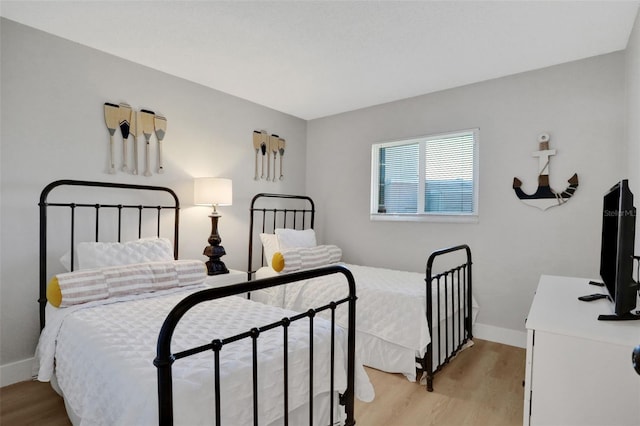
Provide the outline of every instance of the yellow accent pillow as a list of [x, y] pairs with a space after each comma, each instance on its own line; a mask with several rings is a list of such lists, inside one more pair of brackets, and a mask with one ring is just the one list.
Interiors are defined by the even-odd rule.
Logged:
[[60, 307], [62, 300], [62, 294], [57, 276], [54, 276], [50, 281], [47, 287], [46, 295], [47, 299], [52, 306], [56, 307]]
[[284, 269], [285, 265], [285, 260], [283, 254], [280, 252], [275, 252], [272, 258], [271, 265], [273, 269], [277, 272], [281, 272]]

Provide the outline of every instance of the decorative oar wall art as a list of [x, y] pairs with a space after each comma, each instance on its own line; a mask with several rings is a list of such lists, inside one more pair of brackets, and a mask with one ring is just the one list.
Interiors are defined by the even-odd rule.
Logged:
[[125, 173], [129, 171], [128, 168], [128, 144], [127, 144], [131, 126], [130, 127], [132, 113], [132, 109], [128, 104], [124, 103], [120, 103], [119, 107], [120, 113], [120, 120], [119, 124], [123, 140], [122, 163], [121, 170]]
[[164, 173], [164, 168], [162, 150], [162, 142], [164, 138], [166, 130], [166, 118], [160, 115], [156, 115], [154, 120], [154, 124], [156, 136], [158, 144], [158, 168], [157, 172], [160, 174]]
[[114, 144], [114, 137], [119, 121], [119, 106], [115, 104], [111, 103], [104, 103], [104, 110], [105, 122], [110, 135], [109, 144], [109, 162], [108, 171], [111, 175], [116, 173], [115, 161]]
[[150, 155], [150, 144], [151, 138], [154, 132], [154, 118], [155, 114], [152, 110], [141, 109], [140, 121], [138, 124], [142, 129], [143, 134], [145, 139], [145, 170], [143, 174], [145, 176], [151, 176]]
[[[108, 171], [111, 175], [117, 172], [115, 163], [115, 141], [114, 137], [118, 127], [122, 136], [122, 160], [121, 171], [135, 175], [139, 174], [139, 142], [143, 136], [145, 141], [144, 176], [151, 176], [151, 158], [152, 138], [155, 134], [157, 153], [157, 173], [164, 173], [163, 153], [162, 144], [166, 134], [167, 120], [164, 116], [157, 114], [148, 109], [135, 110], [127, 103], [117, 104], [105, 101], [104, 106], [105, 122], [110, 135], [109, 144], [109, 160]], [[133, 138], [133, 163], [129, 161], [131, 153], [128, 143], [130, 134]]]
[[543, 133], [538, 136], [539, 147], [539, 151], [533, 152], [532, 156], [538, 158], [539, 165], [538, 170], [538, 186], [536, 191], [532, 194], [527, 194], [521, 189], [522, 185], [522, 181], [515, 176], [513, 180], [513, 188], [518, 198], [526, 204], [545, 210], [552, 207], [564, 204], [573, 196], [578, 186], [578, 177], [576, 173], [568, 180], [569, 186], [561, 192], [557, 192], [550, 187], [549, 180], [549, 169], [550, 157], [556, 154], [556, 149], [549, 149], [549, 145], [550, 137], [548, 133]]
[[133, 159], [132, 174], [138, 175], [139, 160], [138, 157], [138, 146], [139, 132], [137, 123], [139, 122], [138, 118], [139, 112], [133, 111], [132, 112], [130, 129], [130, 133], [133, 138]]
[[[286, 144], [285, 139], [275, 134], [269, 135], [265, 130], [253, 130], [252, 145], [255, 155], [255, 168], [254, 179], [257, 180], [265, 179], [273, 182], [284, 179], [283, 168], [283, 160]], [[258, 158], [261, 153], [261, 174], [258, 173]], [[278, 154], [279, 156], [279, 174], [278, 176], [277, 164]], [[266, 176], [265, 173], [265, 161], [266, 163]]]
[[[280, 155], [280, 171], [279, 180], [283, 180], [284, 177], [283, 172], [283, 158], [285, 150], [285, 140], [281, 138], [280, 137], [278, 147], [278, 151]], [[275, 174], [274, 176], [274, 182], [275, 180]]]

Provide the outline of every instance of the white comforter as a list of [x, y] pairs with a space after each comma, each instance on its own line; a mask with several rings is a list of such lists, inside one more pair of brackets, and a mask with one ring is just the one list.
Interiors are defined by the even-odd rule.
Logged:
[[[157, 372], [152, 362], [155, 357], [158, 331], [169, 310], [186, 295], [185, 291], [176, 292], [168, 291], [153, 297], [139, 297], [125, 302], [88, 304], [54, 311], [41, 335], [36, 355], [39, 364], [38, 379], [45, 382], [52, 378], [54, 362], [56, 376], [67, 403], [82, 418], [82, 425], [122, 425], [157, 424]], [[200, 304], [186, 315], [176, 330], [172, 344], [173, 352], [246, 331], [253, 327], [275, 322], [293, 313], [235, 297], [231, 297]], [[204, 353], [176, 361], [173, 366], [175, 424], [211, 424], [213, 413], [213, 352]], [[243, 425], [252, 423], [252, 390], [251, 341], [228, 344], [221, 353], [222, 419], [224, 424]], [[283, 387], [282, 382], [282, 332], [280, 328], [260, 334], [258, 347], [260, 353], [258, 370], [259, 392], [259, 412], [261, 424], [269, 424], [282, 416]], [[303, 320], [289, 326], [289, 380], [290, 410], [308, 402], [308, 358], [309, 334], [308, 320]], [[314, 396], [329, 390], [328, 379], [330, 324], [317, 317], [314, 321]], [[343, 391], [346, 387], [346, 333], [341, 329], [336, 329], [336, 390]], [[356, 367], [356, 396], [365, 401], [373, 400], [373, 389], [363, 368], [359, 363]]]
[[[354, 276], [357, 287], [357, 330], [397, 345], [416, 351], [420, 355], [424, 354], [430, 338], [426, 316], [426, 287], [424, 274], [412, 272], [345, 264]], [[344, 276], [335, 274], [316, 278], [270, 289], [262, 300], [266, 303], [297, 311], [304, 311], [310, 307], [346, 296], [349, 292]], [[347, 327], [347, 311], [339, 308], [336, 314], [336, 321], [343, 327]], [[271, 268], [260, 268], [258, 278], [276, 274]], [[444, 300], [441, 300], [440, 307], [444, 319]], [[449, 304], [447, 313], [452, 314], [454, 308]], [[434, 290], [434, 311], [436, 308], [436, 296]], [[473, 297], [474, 315], [477, 305]]]

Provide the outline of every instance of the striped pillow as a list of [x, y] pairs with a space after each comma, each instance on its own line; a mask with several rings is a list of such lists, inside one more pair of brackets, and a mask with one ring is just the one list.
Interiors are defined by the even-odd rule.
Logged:
[[108, 298], [109, 294], [106, 279], [101, 270], [86, 270], [81, 271], [59, 274], [52, 281], [53, 286], [58, 285], [59, 291], [52, 290], [53, 294], [59, 293], [60, 297], [59, 307], [64, 307]]
[[152, 262], [78, 271], [60, 274], [52, 279], [47, 290], [47, 297], [52, 306], [63, 307], [104, 299], [157, 291], [183, 286], [203, 283], [208, 273], [205, 264], [198, 260], [177, 260], [165, 262]]
[[162, 262], [154, 262], [150, 263], [137, 264], [106, 268], [102, 269], [106, 279], [109, 292], [109, 297], [116, 297], [139, 294], [148, 292], [168, 289], [178, 286], [178, 281], [176, 269], [172, 263]]
[[194, 260], [177, 260], [173, 262], [177, 273], [178, 281], [178, 286], [185, 286], [199, 284], [203, 283], [207, 276], [207, 270], [206, 266], [202, 261]]
[[302, 269], [307, 269], [314, 268], [341, 261], [342, 252], [340, 248], [334, 245], [321, 245], [319, 246], [304, 248], [296, 248], [284, 250], [274, 253], [272, 261], [272, 268], [277, 272], [290, 272]]

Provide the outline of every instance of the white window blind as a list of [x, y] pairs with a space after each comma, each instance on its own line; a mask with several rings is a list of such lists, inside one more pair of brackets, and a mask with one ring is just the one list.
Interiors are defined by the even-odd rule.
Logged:
[[477, 215], [477, 137], [478, 133], [477, 129], [400, 141], [374, 144], [372, 148], [372, 216], [406, 215], [413, 216], [453, 215], [458, 216]]
[[416, 213], [418, 208], [419, 170], [419, 144], [408, 144], [381, 148], [379, 152], [380, 158], [380, 185], [379, 192], [380, 196], [378, 213]]

